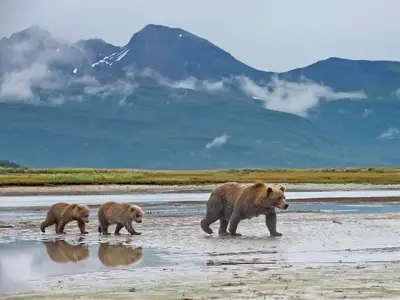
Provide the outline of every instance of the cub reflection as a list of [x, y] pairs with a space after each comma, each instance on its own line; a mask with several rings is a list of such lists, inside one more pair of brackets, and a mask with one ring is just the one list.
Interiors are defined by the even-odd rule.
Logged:
[[63, 240], [57, 240], [53, 241], [45, 241], [41, 242], [45, 245], [48, 256], [51, 260], [58, 263], [64, 263], [71, 262], [75, 263], [85, 261], [88, 259], [90, 251], [88, 245], [84, 245], [80, 244], [76, 245], [72, 245], [67, 242]]
[[130, 245], [101, 243], [99, 246], [98, 255], [99, 259], [102, 263], [104, 265], [108, 267], [113, 267], [124, 266], [137, 263], [141, 260], [143, 256], [141, 247], [133, 248]]

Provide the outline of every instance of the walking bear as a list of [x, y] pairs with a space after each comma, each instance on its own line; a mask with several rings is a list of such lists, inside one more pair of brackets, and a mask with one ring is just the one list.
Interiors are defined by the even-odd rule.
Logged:
[[40, 228], [43, 233], [45, 232], [45, 228], [55, 224], [55, 232], [58, 234], [65, 234], [64, 229], [67, 224], [73, 221], [77, 221], [81, 234], [85, 234], [89, 233], [85, 229], [85, 224], [89, 222], [90, 209], [85, 205], [79, 204], [75, 204], [60, 202], [52, 205], [47, 213], [46, 218], [41, 224]]
[[99, 224], [98, 228], [98, 232], [108, 236], [108, 229], [109, 225], [116, 224], [115, 235], [119, 235], [121, 230], [124, 226], [131, 235], [140, 235], [140, 232], [136, 232], [132, 226], [132, 221], [138, 223], [142, 222], [143, 213], [142, 209], [138, 206], [133, 204], [111, 201], [105, 203], [99, 208], [98, 215]]
[[262, 182], [258, 182], [251, 184], [244, 184], [233, 182], [227, 182], [216, 187], [212, 192], [206, 206], [206, 216], [201, 222], [201, 228], [207, 233], [212, 235], [213, 232], [210, 225], [218, 220], [220, 221], [219, 231], [219, 235], [233, 235], [240, 236], [241, 234], [236, 232], [238, 225], [241, 220], [248, 219], [261, 215], [265, 215], [265, 222], [271, 236], [283, 236], [277, 231], [276, 226], [277, 220], [275, 208], [287, 210], [289, 206], [284, 195], [285, 187], [273, 188]]

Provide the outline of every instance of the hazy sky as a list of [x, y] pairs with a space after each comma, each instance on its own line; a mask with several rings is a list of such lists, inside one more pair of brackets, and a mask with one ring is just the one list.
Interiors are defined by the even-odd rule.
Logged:
[[282, 71], [307, 65], [332, 56], [355, 59], [400, 60], [400, 0], [394, 0], [265, 0], [199, 0], [195, 1], [181, 0], [107, 0], [0, 0], [0, 37], [8, 36], [33, 24], [38, 25], [48, 30], [54, 35], [72, 41], [84, 38], [98, 37], [117, 45], [126, 44], [133, 33], [150, 23], [182, 28], [206, 39], [227, 51], [239, 60], [256, 68], [269, 71]]

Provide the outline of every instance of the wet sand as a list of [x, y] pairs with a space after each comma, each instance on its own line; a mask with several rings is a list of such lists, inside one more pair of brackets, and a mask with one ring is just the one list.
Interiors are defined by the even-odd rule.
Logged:
[[[89, 234], [83, 237], [79, 235], [76, 224], [70, 223], [66, 229], [68, 234], [63, 236], [68, 244], [55, 242], [54, 228], [48, 228], [46, 234], [41, 234], [38, 228], [41, 219], [26, 220], [22, 218], [12, 221], [14, 227], [0, 229], [0, 299], [198, 299], [400, 299], [400, 243], [398, 238], [400, 233], [400, 212], [380, 213], [328, 214], [314, 213], [278, 213], [278, 230], [283, 233], [283, 237], [269, 237], [262, 217], [241, 222], [238, 229], [242, 237], [220, 237], [214, 234], [210, 236], [201, 231], [199, 224], [202, 216], [198, 215], [156, 217], [148, 216], [142, 224], [135, 225], [136, 230], [143, 233], [139, 236], [129, 236], [123, 228], [121, 236], [100, 236], [97, 232], [97, 222], [89, 222]], [[108, 251], [108, 261], [125, 261], [125, 266], [111, 267], [104, 266], [104, 252], [100, 253], [100, 244], [122, 242], [122, 244]], [[49, 241], [54, 253], [64, 254], [58, 260], [67, 262], [54, 262], [43, 241]], [[218, 221], [211, 226], [215, 233], [218, 229]]]
[[[214, 187], [215, 189], [216, 184], [210, 184], [206, 185], [191, 185], [185, 186], [161, 185], [80, 185], [74, 186], [70, 185], [66, 186], [34, 186], [30, 187], [26, 186], [22, 187], [0, 187], [0, 196], [44, 195], [119, 195], [124, 194], [128, 195], [139, 194], [164, 193], [177, 193], [200, 192], [211, 192]], [[400, 184], [386, 185], [356, 184], [351, 183], [347, 184], [315, 184], [309, 183], [301, 184], [279, 183], [269, 183], [273, 185], [285, 184], [289, 192], [290, 191], [334, 191], [381, 190], [400, 189]]]

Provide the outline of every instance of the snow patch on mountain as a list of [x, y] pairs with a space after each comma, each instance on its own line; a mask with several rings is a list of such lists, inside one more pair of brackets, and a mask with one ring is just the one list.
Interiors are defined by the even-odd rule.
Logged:
[[92, 67], [96, 67], [94, 66], [105, 64], [110, 66], [114, 64], [113, 63], [120, 61], [130, 50], [131, 49], [126, 46], [128, 45], [126, 45], [122, 47], [121, 46], [120, 51], [116, 52], [104, 57], [100, 60], [92, 64]]

